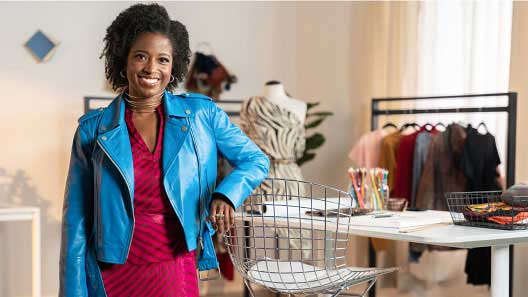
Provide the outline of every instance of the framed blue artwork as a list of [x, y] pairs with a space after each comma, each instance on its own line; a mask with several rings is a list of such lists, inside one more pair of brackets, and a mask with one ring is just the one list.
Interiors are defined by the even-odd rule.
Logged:
[[49, 61], [56, 49], [58, 45], [58, 43], [54, 41], [47, 36], [40, 30], [36, 31], [32, 36], [25, 44], [25, 46], [30, 52], [37, 60], [39, 62], [44, 62]]

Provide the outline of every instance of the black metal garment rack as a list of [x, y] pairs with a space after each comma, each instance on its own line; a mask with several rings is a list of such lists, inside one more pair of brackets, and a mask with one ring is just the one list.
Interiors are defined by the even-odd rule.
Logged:
[[[420, 97], [382, 98], [372, 98], [371, 109], [371, 131], [378, 129], [379, 116], [403, 115], [418, 114], [457, 114], [461, 113], [465, 114], [478, 113], [506, 113], [507, 117], [506, 172], [506, 178], [507, 188], [515, 183], [516, 124], [517, 116], [517, 92], [509, 92], [507, 93], [480, 94], [442, 96]], [[397, 102], [427, 100], [466, 99], [489, 99], [492, 97], [507, 97], [508, 101], [506, 106], [467, 107], [454, 108], [408, 109], [384, 109], [379, 107], [381, 102]], [[509, 250], [510, 263], [509, 272], [509, 296], [512, 297], [513, 285], [513, 245], [510, 245]], [[369, 240], [369, 266], [376, 267], [376, 254]], [[369, 293], [370, 297], [376, 297], [376, 289], [374, 286]]]

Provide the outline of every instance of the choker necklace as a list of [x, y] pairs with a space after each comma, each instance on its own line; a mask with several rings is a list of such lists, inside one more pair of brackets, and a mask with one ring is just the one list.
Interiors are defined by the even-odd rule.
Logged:
[[[124, 92], [125, 95], [124, 98], [130, 109], [135, 112], [140, 113], [149, 113], [154, 112], [156, 108], [160, 105], [163, 97], [163, 92], [152, 97], [155, 99], [145, 100], [143, 99], [146, 97], [141, 97], [129, 95], [127, 92]], [[139, 101], [129, 99], [129, 98], [142, 99], [144, 100], [138, 100]]]

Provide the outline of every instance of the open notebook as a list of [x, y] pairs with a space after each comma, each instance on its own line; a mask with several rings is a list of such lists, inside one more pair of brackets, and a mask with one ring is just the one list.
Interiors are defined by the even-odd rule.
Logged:
[[[448, 224], [452, 222], [449, 212], [444, 212], [428, 210], [430, 211], [412, 212], [391, 212], [377, 213], [360, 216], [351, 217], [350, 222], [351, 225], [374, 227], [391, 228], [404, 229], [416, 227], [440, 224]], [[383, 216], [383, 214], [388, 214], [391, 216]]]

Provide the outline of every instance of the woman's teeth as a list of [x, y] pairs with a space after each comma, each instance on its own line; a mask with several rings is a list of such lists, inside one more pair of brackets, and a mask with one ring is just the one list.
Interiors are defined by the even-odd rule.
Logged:
[[151, 78], [141, 77], [139, 78], [148, 84], [154, 84], [158, 82], [160, 80], [157, 78]]

